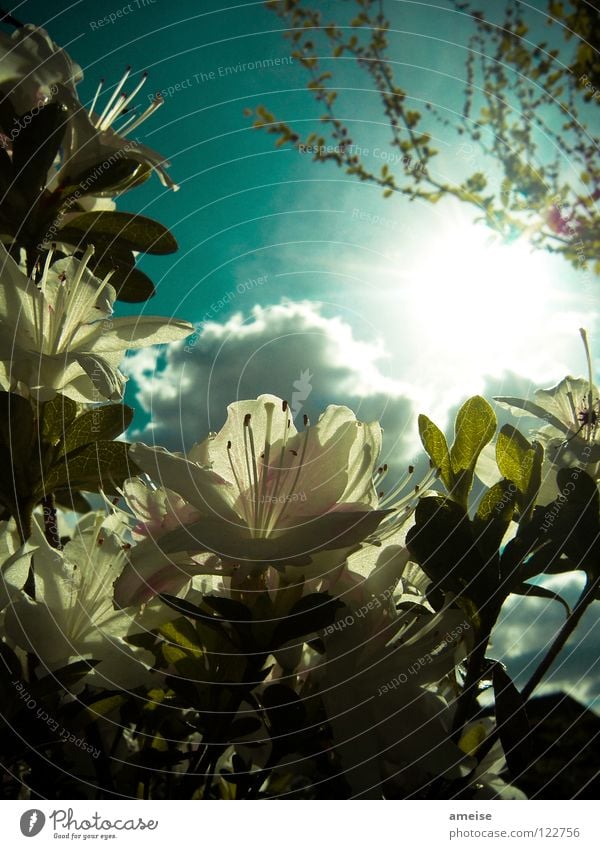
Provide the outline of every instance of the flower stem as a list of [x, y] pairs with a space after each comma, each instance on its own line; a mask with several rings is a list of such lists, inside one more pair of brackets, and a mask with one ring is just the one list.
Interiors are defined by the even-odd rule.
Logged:
[[573, 632], [587, 608], [595, 598], [600, 584], [600, 575], [591, 581], [588, 576], [584, 589], [571, 614], [563, 625], [548, 652], [523, 689], [521, 694], [524, 701], [528, 700], [533, 692], [556, 659], [558, 655]]

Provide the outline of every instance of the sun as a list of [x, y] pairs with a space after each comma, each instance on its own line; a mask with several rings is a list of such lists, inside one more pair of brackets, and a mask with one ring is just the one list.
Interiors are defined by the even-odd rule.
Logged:
[[486, 378], [500, 378], [509, 372], [545, 381], [564, 369], [567, 351], [574, 343], [585, 312], [570, 286], [563, 279], [565, 262], [531, 246], [525, 237], [508, 244], [482, 224], [473, 222], [457, 211], [441, 225], [421, 229], [423, 236], [407, 250], [395, 250], [390, 264], [395, 267], [395, 278], [387, 268], [387, 298], [390, 308], [384, 323], [393, 322], [393, 333], [388, 325], [386, 334], [394, 353], [404, 364], [403, 377], [426, 387], [431, 409], [447, 407], [463, 394], [483, 391]]

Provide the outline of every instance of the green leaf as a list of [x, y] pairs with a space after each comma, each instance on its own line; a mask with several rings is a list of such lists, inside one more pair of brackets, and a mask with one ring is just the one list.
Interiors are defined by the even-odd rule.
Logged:
[[118, 300], [135, 303], [146, 301], [155, 294], [155, 288], [150, 278], [136, 267], [134, 254], [128, 250], [124, 250], [115, 242], [101, 244], [96, 240], [96, 252], [90, 261], [89, 265], [94, 274], [101, 279], [110, 273], [110, 284], [115, 288]]
[[524, 494], [527, 490], [532, 465], [531, 448], [529, 442], [514, 426], [508, 424], [503, 426], [499, 433], [496, 445], [496, 459], [499, 468], [504, 477], [515, 483], [521, 493]]
[[100, 488], [112, 492], [116, 483], [120, 483], [126, 478], [136, 474], [137, 468], [128, 455], [129, 444], [122, 442], [99, 441], [88, 444], [73, 454], [64, 455], [49, 469], [44, 479], [40, 483], [37, 494], [39, 501], [44, 495], [59, 489], [70, 489], [94, 491]]
[[241, 622], [245, 623], [252, 620], [252, 615], [250, 610], [242, 603], [226, 597], [206, 595], [202, 597], [204, 603], [217, 612], [220, 617], [232, 623]]
[[600, 574], [600, 495], [596, 482], [583, 470], [577, 468], [562, 469], [557, 472], [557, 483], [561, 494], [555, 503], [559, 513], [553, 528], [554, 533], [564, 539], [564, 553], [592, 578]]
[[306, 709], [304, 703], [290, 687], [277, 683], [269, 686], [263, 691], [261, 700], [268, 717], [272, 739], [280, 744], [293, 745], [294, 741], [290, 740], [290, 736], [298, 733], [304, 726], [306, 719]]
[[225, 637], [224, 621], [219, 617], [208, 614], [196, 605], [181, 598], [164, 593], [158, 595], [160, 600], [179, 613], [188, 618], [207, 626], [218, 633], [221, 638]]
[[57, 457], [68, 454], [92, 442], [111, 440], [123, 433], [129, 426], [133, 417], [133, 410], [129, 407], [122, 404], [112, 404], [94, 408], [85, 412], [79, 416], [68, 426], [58, 447]]
[[71, 490], [58, 490], [54, 492], [55, 502], [57, 506], [80, 513], [88, 513], [93, 509], [88, 501], [81, 493]]
[[471, 524], [465, 509], [450, 498], [433, 496], [420, 499], [415, 511], [415, 525], [409, 530], [406, 541], [409, 552], [436, 586], [459, 595], [465, 595], [475, 601], [484, 600], [495, 587], [489, 587], [485, 567], [474, 540]]
[[128, 270], [117, 268], [110, 281], [116, 290], [118, 300], [128, 303], [138, 303], [146, 301], [153, 297], [156, 291], [154, 285], [148, 276], [137, 268], [133, 268]]
[[46, 402], [42, 405], [42, 409], [40, 423], [41, 436], [45, 441], [55, 444], [63, 437], [66, 429], [76, 417], [78, 408], [76, 402], [64, 396], [58, 394], [51, 400]]
[[324, 593], [312, 593], [304, 597], [294, 604], [287, 615], [278, 622], [272, 637], [272, 647], [276, 648], [291, 640], [299, 639], [327, 627], [334, 622], [337, 610], [344, 605], [339, 600]]
[[424, 447], [436, 468], [440, 470], [441, 477], [446, 489], [450, 491], [452, 487], [453, 478], [451, 468], [450, 455], [446, 439], [442, 431], [425, 415], [421, 414], [418, 418], [418, 424], [420, 437]]
[[513, 517], [516, 497], [516, 487], [510, 480], [500, 480], [485, 492], [480, 501], [473, 522], [473, 528], [476, 541], [480, 551], [486, 559], [498, 553], [501, 542]]
[[125, 158], [109, 159], [103, 163], [104, 167], [99, 173], [98, 163], [72, 177], [70, 184], [62, 188], [62, 197], [63, 203], [90, 194], [100, 197], [113, 197], [117, 191], [124, 192], [144, 182], [152, 174], [152, 168], [134, 160]]
[[11, 192], [17, 192], [34, 202], [45, 188], [49, 171], [55, 159], [65, 133], [67, 113], [63, 105], [51, 102], [45, 105], [35, 114], [26, 114], [19, 119], [22, 125], [29, 117], [29, 120], [14, 140], [12, 161], [15, 178]]
[[475, 396], [465, 402], [458, 412], [455, 424], [455, 438], [450, 453], [451, 468], [454, 479], [451, 495], [460, 503], [466, 506], [468, 495], [471, 489], [476, 462], [482, 450], [493, 438], [496, 427], [496, 417], [490, 404], [481, 396]]
[[11, 455], [13, 464], [22, 462], [29, 463], [34, 437], [34, 416], [31, 404], [28, 400], [18, 395], [2, 391], [0, 395], [0, 438]]
[[75, 723], [77, 728], [84, 728], [94, 722], [105, 717], [113, 711], [123, 705], [127, 701], [127, 696], [123, 694], [112, 694], [114, 695], [105, 696], [87, 704], [83, 712], [79, 714]]
[[182, 617], [182, 618], [165, 623], [158, 630], [159, 634], [171, 645], [183, 650], [187, 654], [198, 656], [203, 655], [204, 649], [199, 640], [197, 632], [187, 619]]
[[482, 522], [487, 522], [497, 518], [508, 524], [512, 518], [515, 498], [515, 489], [513, 485], [511, 488], [511, 481], [504, 479], [495, 484], [485, 492], [480, 501], [476, 514], [476, 518]]
[[90, 659], [77, 661], [59, 669], [47, 675], [40, 680], [36, 688], [36, 693], [41, 696], [64, 690], [69, 691], [71, 687], [75, 685], [99, 664], [99, 660]]
[[168, 229], [154, 220], [138, 215], [122, 212], [101, 211], [84, 213], [69, 221], [68, 226], [61, 231], [61, 237], [73, 244], [95, 244], [95, 238], [99, 236], [102, 242], [112, 241], [122, 250], [140, 251], [152, 254], [169, 254], [178, 250], [177, 242]]

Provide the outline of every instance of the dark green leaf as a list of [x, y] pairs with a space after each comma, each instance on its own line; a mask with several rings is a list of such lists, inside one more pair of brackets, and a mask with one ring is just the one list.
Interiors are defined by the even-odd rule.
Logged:
[[65, 430], [75, 418], [77, 414], [77, 404], [71, 399], [58, 394], [51, 400], [46, 402], [42, 405], [41, 420], [41, 437], [46, 441], [55, 444], [63, 437]]
[[484, 601], [491, 593], [495, 586], [488, 586], [489, 582], [483, 562], [474, 540], [470, 521], [464, 508], [449, 498], [435, 497], [426, 497], [421, 499], [415, 511], [415, 525], [408, 531], [407, 546], [412, 556], [436, 585], [460, 595], [465, 595], [475, 601]]
[[131, 303], [139, 303], [147, 300], [154, 296], [155, 292], [155, 287], [149, 277], [137, 268], [133, 268], [128, 270], [121, 269], [117, 269], [111, 278], [110, 282], [117, 292], [117, 299], [124, 302]]
[[82, 729], [94, 722], [105, 717], [125, 703], [127, 698], [125, 694], [114, 693], [116, 694], [104, 696], [88, 703], [83, 711], [79, 713], [74, 724], [77, 729]]
[[306, 717], [306, 710], [303, 702], [291, 688], [281, 684], [272, 684], [264, 690], [261, 700], [268, 716], [271, 733], [274, 742], [282, 742], [281, 738], [289, 740], [289, 735], [296, 734], [304, 725]]
[[199, 640], [198, 634], [194, 628], [186, 618], [182, 617], [179, 619], [165, 623], [158, 630], [161, 636], [170, 644], [182, 649], [187, 653], [198, 656], [202, 654], [204, 649]]
[[93, 408], [80, 415], [66, 428], [63, 438], [58, 447], [57, 457], [68, 454], [92, 442], [111, 440], [123, 433], [131, 423], [133, 416], [133, 410], [129, 407], [122, 404], [111, 404]]
[[154, 254], [168, 254], [177, 251], [177, 242], [168, 229], [156, 221], [142, 216], [121, 212], [100, 211], [84, 213], [69, 221], [68, 226], [61, 231], [62, 237], [72, 244], [95, 244], [96, 237], [100, 237], [102, 242], [113, 241], [119, 246], [119, 250], [139, 251]]
[[114, 491], [114, 485], [137, 473], [137, 468], [128, 455], [128, 444], [121, 442], [106, 442], [100, 441], [91, 443], [73, 454], [62, 457], [49, 469], [44, 479], [40, 484], [38, 494], [40, 498], [47, 493], [66, 488], [94, 491], [100, 488], [110, 492]]
[[182, 615], [189, 618], [206, 626], [217, 632], [221, 638], [225, 636], [224, 624], [221, 618], [206, 613], [201, 608], [194, 604], [178, 597], [163, 593], [157, 596], [167, 605]]
[[238, 622], [247, 622], [252, 620], [252, 615], [249, 609], [242, 603], [226, 597], [206, 595], [203, 598], [203, 602], [218, 613], [220, 617], [233, 623]]
[[3, 391], [0, 394], [0, 438], [9, 451], [14, 463], [24, 462], [28, 463], [30, 459], [34, 435], [34, 417], [31, 403], [21, 396]]
[[12, 162], [15, 178], [12, 191], [20, 193], [34, 202], [45, 187], [48, 173], [55, 159], [65, 133], [67, 113], [62, 104], [48, 103], [35, 114], [27, 114], [20, 117], [20, 123], [25, 125], [14, 141]]
[[79, 492], [71, 490], [57, 490], [54, 494], [55, 502], [57, 506], [80, 513], [87, 513], [91, 511], [92, 507], [86, 498]]
[[479, 548], [485, 558], [489, 557], [498, 552], [502, 540], [513, 517], [516, 497], [516, 487], [511, 481], [501, 480], [486, 491], [480, 500], [476, 514], [473, 520], [473, 530]]
[[272, 637], [272, 647], [276, 648], [292, 640], [307, 636], [325, 628], [335, 620], [337, 610], [344, 605], [338, 600], [324, 593], [313, 593], [304, 597], [294, 604], [288, 614], [278, 622]]
[[[95, 164], [86, 170], [72, 177], [68, 186], [62, 188], [62, 201], [66, 202], [90, 194], [101, 197], [105, 196], [112, 198], [117, 191], [122, 192], [137, 186], [146, 180], [152, 172], [152, 168], [135, 160], [124, 158], [114, 159]], [[103, 170], [99, 169], [98, 164], [104, 164]]]
[[47, 675], [39, 681], [36, 690], [36, 694], [43, 696], [56, 692], [66, 690], [67, 692], [99, 664], [100, 660], [85, 660], [77, 661], [59, 669]]

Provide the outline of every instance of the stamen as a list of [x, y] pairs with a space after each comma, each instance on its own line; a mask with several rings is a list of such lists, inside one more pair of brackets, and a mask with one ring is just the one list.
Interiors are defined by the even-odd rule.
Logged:
[[107, 115], [120, 95], [123, 87], [131, 71], [131, 66], [128, 66], [125, 71], [122, 77], [108, 101], [103, 111], [96, 122], [96, 128], [99, 130]]
[[122, 93], [118, 98], [115, 104], [102, 121], [97, 124], [97, 129], [100, 133], [110, 128], [113, 121], [118, 117], [122, 110], [124, 105], [127, 101], [127, 97], [126, 93]]
[[408, 466], [407, 472], [392, 489], [388, 494], [380, 503], [380, 507], [384, 507], [394, 500], [401, 491], [405, 489], [410, 479], [414, 473], [414, 466]]
[[591, 353], [586, 329], [580, 327], [580, 332], [583, 342], [585, 350], [588, 369], [588, 395], [587, 399], [588, 411], [588, 423], [589, 429], [588, 438], [592, 431], [593, 415], [594, 411], [593, 410], [593, 375]]
[[134, 88], [130, 95], [127, 98], [122, 107], [126, 107], [135, 97], [144, 85], [148, 77], [148, 73], [144, 72], [141, 77], [140, 81]]
[[308, 437], [310, 432], [310, 428], [307, 428], [303, 433], [304, 438], [303, 440], [301, 452], [294, 480], [285, 500], [283, 507], [278, 516], [278, 521], [280, 521], [291, 501], [293, 493], [295, 493], [302, 470], [306, 453], [308, 442]]
[[259, 493], [258, 478], [253, 433], [251, 425], [251, 414], [246, 414], [244, 420], [244, 442], [246, 462], [251, 499], [253, 506], [253, 527], [250, 528], [254, 537], [258, 527], [257, 517], [258, 513], [258, 499]]
[[260, 494], [261, 503], [259, 503], [257, 513], [260, 527], [265, 525], [263, 514], [266, 512], [268, 517], [269, 511], [266, 505], [266, 493], [269, 463], [270, 463], [270, 456], [272, 433], [272, 423], [275, 406], [271, 401], [264, 404], [267, 422], [266, 420], [265, 440], [262, 466], [262, 472]]
[[88, 113], [91, 118], [101, 91], [104, 84], [104, 79], [100, 79], [98, 86]]
[[122, 135], [126, 132], [128, 133], [134, 130], [159, 108], [164, 104], [164, 99], [159, 94], [140, 116], [136, 118], [135, 115], [128, 119], [119, 127], [118, 132]]
[[[291, 421], [288, 412], [288, 404], [285, 400], [282, 404], [282, 409], [286, 414], [283, 426], [283, 433], [282, 442], [275, 481], [272, 492], [277, 495], [284, 465], [288, 438]], [[266, 535], [271, 530], [275, 523], [274, 520], [271, 524], [271, 520], [274, 519], [275, 507], [269, 516], [269, 520], [265, 527]]]

